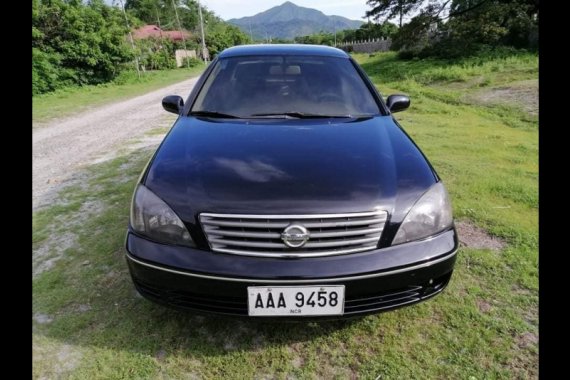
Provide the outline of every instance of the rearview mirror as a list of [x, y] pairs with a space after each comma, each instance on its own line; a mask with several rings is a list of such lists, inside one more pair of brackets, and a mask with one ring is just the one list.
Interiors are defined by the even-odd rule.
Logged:
[[179, 114], [180, 114], [184, 106], [184, 102], [182, 98], [180, 96], [174, 95], [169, 95], [171, 96], [167, 96], [162, 99], [162, 105], [165, 110], [172, 113]]
[[405, 95], [395, 94], [389, 96], [386, 101], [386, 104], [390, 111], [393, 113], [405, 110], [406, 109], [410, 106], [410, 98]]

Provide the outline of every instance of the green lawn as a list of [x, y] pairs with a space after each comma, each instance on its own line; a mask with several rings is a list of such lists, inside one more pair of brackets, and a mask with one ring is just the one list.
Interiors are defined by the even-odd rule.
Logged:
[[33, 124], [43, 123], [52, 119], [70, 115], [94, 107], [143, 94], [180, 81], [199, 75], [204, 69], [203, 65], [191, 68], [181, 68], [173, 70], [151, 71], [143, 73], [141, 79], [131, 78], [124, 84], [111, 83], [106, 85], [77, 87], [59, 90], [54, 92], [33, 97], [32, 120]]
[[410, 110], [395, 115], [431, 161], [448, 186], [457, 219], [473, 223], [507, 242], [503, 250], [460, 248], [456, 269], [448, 288], [438, 297], [417, 305], [348, 322], [277, 324], [191, 315], [160, 307], [140, 298], [133, 289], [125, 263], [123, 246], [131, 193], [140, 171], [153, 152], [144, 149], [89, 168], [84, 186], [67, 189], [58, 204], [34, 213], [33, 225], [34, 270], [52, 266], [33, 278], [33, 378], [111, 378], [115, 379], [168, 378], [350, 378], [377, 379], [442, 378], [460, 379], [531, 378], [538, 377], [538, 183], [538, 127], [536, 112], [526, 110], [521, 103], [531, 101], [516, 91], [537, 80], [537, 55], [527, 55], [451, 65], [440, 61], [398, 61], [392, 53], [356, 56], [385, 96], [397, 92], [409, 94], [413, 100]]

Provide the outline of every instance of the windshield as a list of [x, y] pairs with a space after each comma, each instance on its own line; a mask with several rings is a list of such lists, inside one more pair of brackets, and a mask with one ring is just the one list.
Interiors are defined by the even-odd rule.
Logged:
[[191, 113], [224, 117], [269, 117], [288, 116], [299, 117], [308, 116], [349, 117], [368, 116], [378, 114], [379, 109], [370, 91], [348, 58], [313, 56], [244, 56], [220, 59], [205, 82], [192, 108]]

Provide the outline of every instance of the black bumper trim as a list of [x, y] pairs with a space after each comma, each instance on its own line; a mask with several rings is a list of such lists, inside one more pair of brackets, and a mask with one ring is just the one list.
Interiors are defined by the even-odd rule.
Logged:
[[298, 284], [321, 283], [329, 281], [347, 281], [372, 278], [392, 275], [428, 267], [452, 258], [457, 254], [457, 249], [450, 253], [438, 258], [419, 264], [396, 269], [376, 273], [351, 276], [329, 278], [307, 279], [292, 280], [290, 279], [264, 279], [242, 278], [218, 276], [208, 275], [182, 271], [149, 263], [135, 258], [126, 252], [127, 259], [144, 266], [176, 274], [212, 280], [228, 281], [244, 283], [259, 283]]

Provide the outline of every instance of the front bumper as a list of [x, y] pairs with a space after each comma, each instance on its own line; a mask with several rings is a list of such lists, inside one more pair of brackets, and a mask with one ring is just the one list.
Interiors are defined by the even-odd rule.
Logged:
[[454, 229], [424, 240], [361, 253], [317, 258], [286, 259], [280, 258], [260, 258], [216, 253], [195, 249], [155, 243], [129, 232], [127, 238], [127, 261], [134, 284], [141, 295], [153, 301], [182, 309], [231, 315], [247, 316], [247, 286], [316, 284], [321, 285], [341, 284], [346, 286], [344, 316], [348, 317], [384, 311], [419, 302], [440, 293], [448, 283], [454, 267], [458, 242], [456, 233]]

